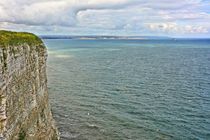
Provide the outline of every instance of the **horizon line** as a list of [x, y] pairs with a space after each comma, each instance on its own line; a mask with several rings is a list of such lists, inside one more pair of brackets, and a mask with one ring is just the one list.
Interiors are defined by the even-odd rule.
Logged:
[[[62, 39], [63, 38], [61, 37], [65, 37], [63, 39], [65, 39], [66, 36], [67, 37], [91, 37], [89, 38], [94, 37], [115, 37], [121, 39], [125, 38], [126, 40], [126, 38], [129, 39], [129, 38], [131, 39], [136, 37], [137, 39], [139, 36], [139, 40], [140, 38], [145, 39], [210, 39], [210, 37], [182, 37], [166, 36], [154, 36], [150, 35], [152, 36], [148, 35], [144, 36], [145, 35], [68, 35], [62, 34], [64, 35], [60, 34], [59, 35], [55, 34], [45, 35], [41, 34], [43, 35], [36, 35], [42, 38], [49, 37], [56, 37], [54, 38], [58, 37]], [[70, 38], [66, 38], [67, 39], [72, 39]]]

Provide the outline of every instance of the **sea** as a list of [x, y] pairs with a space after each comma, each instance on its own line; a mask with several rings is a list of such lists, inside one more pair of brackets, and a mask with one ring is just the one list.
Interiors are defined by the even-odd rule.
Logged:
[[210, 39], [165, 39], [131, 40], [109, 39], [105, 40], [101, 39], [94, 40], [76, 39], [43, 39], [48, 51], [48, 60], [47, 64], [48, 84], [49, 94], [53, 115], [60, 132], [61, 140], [210, 140]]

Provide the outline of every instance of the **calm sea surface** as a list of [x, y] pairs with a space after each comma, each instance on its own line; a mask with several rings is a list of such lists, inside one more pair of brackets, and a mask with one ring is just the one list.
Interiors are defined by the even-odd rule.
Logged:
[[48, 83], [50, 100], [55, 119], [59, 128], [61, 135], [61, 140], [145, 140], [165, 140], [192, 139], [205, 140], [210, 139], [210, 40], [43, 40], [47, 46], [49, 55], [48, 60]]

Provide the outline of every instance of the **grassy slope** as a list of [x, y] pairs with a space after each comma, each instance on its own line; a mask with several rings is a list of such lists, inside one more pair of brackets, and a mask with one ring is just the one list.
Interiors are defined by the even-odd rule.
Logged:
[[35, 45], [39, 45], [43, 44], [41, 39], [35, 35], [31, 33], [21, 32], [15, 32], [0, 30], [0, 47], [13, 46], [22, 44]]

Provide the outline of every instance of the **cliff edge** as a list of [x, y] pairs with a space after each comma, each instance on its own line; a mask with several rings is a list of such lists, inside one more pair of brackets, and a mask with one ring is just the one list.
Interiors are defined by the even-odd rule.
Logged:
[[23, 33], [4, 31], [0, 31], [0, 139], [7, 140], [55, 140], [59, 139], [58, 134], [57, 127], [56, 129], [50, 108], [48, 98], [46, 68], [47, 51], [42, 41], [36, 36], [30, 33]]

